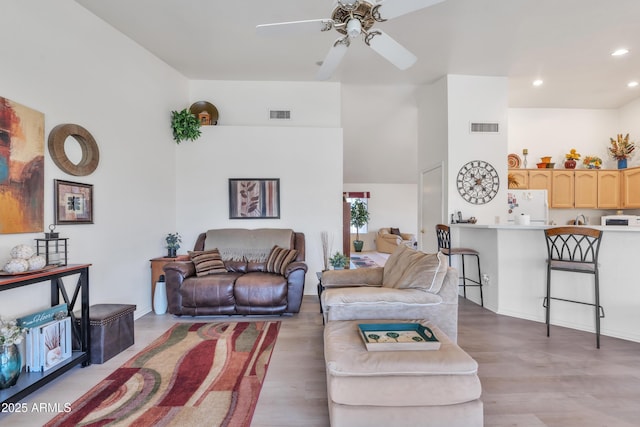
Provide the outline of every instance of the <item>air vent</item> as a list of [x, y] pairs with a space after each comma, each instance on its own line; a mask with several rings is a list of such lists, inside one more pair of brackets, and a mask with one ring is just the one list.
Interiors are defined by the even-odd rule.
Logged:
[[270, 110], [270, 120], [290, 120], [291, 118], [291, 111], [289, 110]]
[[470, 125], [470, 133], [499, 133], [499, 123], [477, 123], [472, 122]]

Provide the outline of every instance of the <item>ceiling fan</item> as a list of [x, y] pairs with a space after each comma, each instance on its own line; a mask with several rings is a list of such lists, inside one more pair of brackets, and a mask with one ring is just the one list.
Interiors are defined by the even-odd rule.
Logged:
[[362, 35], [366, 45], [371, 48], [398, 68], [404, 70], [412, 66], [417, 60], [416, 56], [381, 30], [372, 27], [378, 22], [383, 22], [442, 2], [445, 0], [337, 0], [330, 19], [319, 19], [278, 23], [258, 25], [256, 29], [258, 34], [268, 34], [281, 35], [302, 33], [325, 32], [334, 29], [342, 35], [333, 44], [323, 62], [316, 76], [317, 80], [327, 80], [337, 68], [346, 53], [352, 39]]

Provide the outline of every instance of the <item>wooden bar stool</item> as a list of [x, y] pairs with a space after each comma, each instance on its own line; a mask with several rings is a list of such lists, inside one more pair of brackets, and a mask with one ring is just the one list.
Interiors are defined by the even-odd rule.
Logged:
[[[481, 306], [483, 306], [483, 302], [482, 279], [480, 267], [479, 252], [473, 249], [467, 248], [451, 248], [450, 235], [450, 227], [443, 224], [436, 224], [436, 233], [438, 244], [438, 250], [448, 257], [449, 261], [449, 266], [451, 266], [451, 257], [457, 255], [461, 256], [462, 271], [462, 275], [460, 278], [462, 281], [461, 285], [463, 288], [463, 295], [466, 299], [466, 286], [479, 287], [480, 293]], [[477, 262], [478, 281], [477, 281], [467, 277], [465, 269], [465, 256], [472, 256], [476, 258]], [[473, 284], [467, 284], [467, 282], [472, 282]]]
[[[547, 266], [547, 285], [546, 296], [543, 302], [546, 312], [547, 336], [550, 336], [550, 303], [551, 299], [587, 305], [595, 307], [596, 348], [600, 348], [600, 319], [604, 317], [604, 312], [599, 300], [599, 285], [598, 256], [602, 231], [590, 228], [570, 226], [568, 227], [558, 227], [545, 230], [548, 253]], [[594, 276], [595, 288], [595, 303], [552, 297], [551, 293], [551, 270], [590, 274]]]

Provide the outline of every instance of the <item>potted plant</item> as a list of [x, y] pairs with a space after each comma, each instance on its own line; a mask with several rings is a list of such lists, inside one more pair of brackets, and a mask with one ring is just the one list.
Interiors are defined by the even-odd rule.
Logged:
[[334, 270], [338, 270], [342, 269], [347, 265], [348, 259], [345, 255], [339, 252], [336, 252], [333, 256], [329, 258], [329, 262], [334, 269]]
[[188, 109], [184, 109], [181, 111], [172, 111], [172, 119], [171, 124], [173, 131], [173, 138], [179, 145], [182, 140], [189, 140], [193, 141], [200, 137], [201, 133], [200, 129], [201, 123]]
[[9, 387], [15, 385], [21, 372], [22, 366], [22, 361], [18, 345], [23, 341], [24, 331], [22, 327], [18, 325], [16, 320], [5, 321], [0, 317], [0, 372], [3, 372], [0, 376], [0, 389], [4, 389]]
[[610, 143], [611, 145], [608, 149], [610, 154], [613, 159], [617, 160], [618, 164], [618, 169], [623, 169], [627, 167], [627, 159], [630, 158], [635, 149], [635, 145], [633, 142], [629, 142], [629, 133], [624, 138], [622, 134], [618, 134], [616, 140], [610, 137]]
[[356, 200], [351, 204], [350, 213], [351, 218], [349, 223], [356, 228], [356, 240], [354, 240], [354, 247], [356, 252], [361, 252], [363, 247], [364, 242], [359, 239], [359, 229], [368, 223], [370, 217], [368, 212], [367, 207], [361, 200]]
[[180, 244], [182, 242], [180, 234], [176, 232], [177, 233], [170, 233], [165, 237], [166, 244], [167, 250], [168, 248], [168, 253], [167, 257], [171, 258], [175, 258], [177, 255], [177, 250], [181, 247]]
[[602, 164], [602, 159], [597, 156], [586, 156], [583, 161], [583, 163], [587, 169], [600, 169]]
[[568, 152], [565, 156], [566, 160], [564, 164], [564, 165], [566, 169], [575, 169], [575, 168], [577, 164], [577, 160], [579, 160], [581, 156], [576, 150], [577, 149], [572, 148], [569, 153]]

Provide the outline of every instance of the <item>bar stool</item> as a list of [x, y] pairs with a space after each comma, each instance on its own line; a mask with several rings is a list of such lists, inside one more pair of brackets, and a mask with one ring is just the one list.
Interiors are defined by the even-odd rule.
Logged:
[[[558, 227], [545, 230], [548, 253], [547, 266], [547, 289], [543, 304], [546, 310], [546, 316], [547, 336], [550, 336], [550, 303], [552, 299], [586, 305], [595, 307], [596, 348], [600, 348], [600, 319], [604, 317], [604, 312], [599, 300], [599, 285], [598, 256], [602, 231], [590, 228], [569, 226], [567, 227]], [[591, 274], [595, 277], [595, 302], [591, 303], [580, 301], [554, 297], [551, 296], [551, 270]]]
[[[462, 280], [463, 294], [464, 298], [466, 298], [466, 286], [479, 287], [480, 292], [481, 306], [483, 306], [483, 296], [479, 254], [479, 252], [473, 249], [467, 248], [451, 248], [450, 237], [450, 227], [443, 224], [436, 224], [436, 233], [438, 244], [438, 250], [448, 257], [449, 261], [449, 266], [451, 266], [451, 257], [457, 255], [461, 256], [462, 272], [462, 276], [459, 278]], [[467, 277], [465, 270], [465, 264], [464, 260], [465, 256], [471, 256], [476, 257], [477, 261], [478, 277], [477, 281]], [[468, 285], [466, 281], [474, 283]]]

